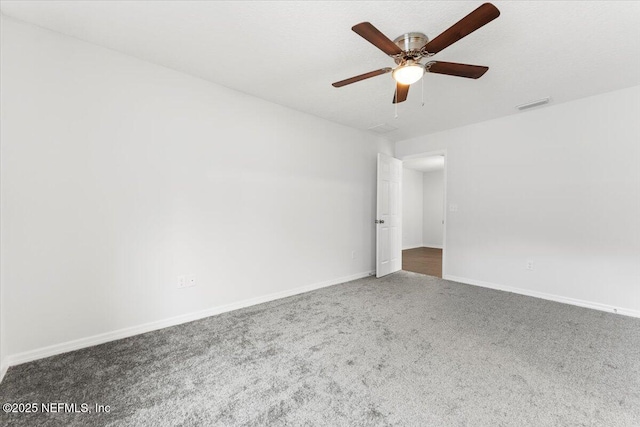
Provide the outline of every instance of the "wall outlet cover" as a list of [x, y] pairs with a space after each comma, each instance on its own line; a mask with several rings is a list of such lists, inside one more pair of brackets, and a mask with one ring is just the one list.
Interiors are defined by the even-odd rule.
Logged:
[[177, 288], [180, 289], [181, 289], [187, 286], [187, 280], [186, 276], [182, 275], [181, 275], [177, 277]]

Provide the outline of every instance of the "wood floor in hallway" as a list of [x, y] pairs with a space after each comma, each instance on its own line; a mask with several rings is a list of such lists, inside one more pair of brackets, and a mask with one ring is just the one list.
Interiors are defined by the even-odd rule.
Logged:
[[415, 272], [442, 278], [442, 249], [421, 247], [402, 251], [402, 269], [408, 271]]

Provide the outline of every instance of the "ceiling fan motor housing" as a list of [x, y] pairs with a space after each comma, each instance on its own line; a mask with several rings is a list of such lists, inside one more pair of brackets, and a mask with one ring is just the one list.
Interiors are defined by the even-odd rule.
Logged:
[[422, 49], [429, 41], [429, 39], [425, 34], [418, 32], [409, 32], [411, 33], [406, 33], [396, 38], [394, 42], [398, 47], [404, 51], [402, 58], [395, 58], [396, 63], [400, 64], [402, 62], [413, 59], [414, 60], [418, 60], [424, 56]]

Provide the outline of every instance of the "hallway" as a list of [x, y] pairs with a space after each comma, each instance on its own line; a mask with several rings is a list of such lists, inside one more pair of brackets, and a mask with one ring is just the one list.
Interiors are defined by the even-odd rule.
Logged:
[[441, 278], [442, 276], [442, 249], [421, 247], [402, 251], [402, 270], [425, 274]]

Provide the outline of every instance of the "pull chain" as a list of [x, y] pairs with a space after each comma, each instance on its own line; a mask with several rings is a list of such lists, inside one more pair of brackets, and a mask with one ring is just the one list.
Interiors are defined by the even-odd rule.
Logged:
[[398, 111], [397, 94], [397, 84], [394, 80], [394, 102], [395, 114], [394, 118], [397, 119], [398, 117]]
[[425, 104], [424, 101], [424, 77], [421, 79], [422, 83], [422, 106], [423, 108]]

